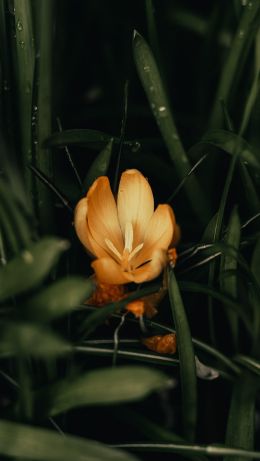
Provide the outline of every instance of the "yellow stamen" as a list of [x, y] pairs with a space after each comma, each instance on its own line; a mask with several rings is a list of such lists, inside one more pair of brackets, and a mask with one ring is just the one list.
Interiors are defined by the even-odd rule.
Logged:
[[120, 261], [122, 260], [122, 256], [111, 241], [111, 240], [106, 238], [105, 241], [106, 244], [109, 249], [118, 257]]
[[142, 244], [137, 245], [135, 249], [131, 252], [128, 259], [129, 259], [129, 262], [143, 247], [144, 243], [140, 243]]
[[133, 241], [133, 227], [131, 222], [127, 222], [125, 228], [125, 245], [124, 250], [126, 250], [130, 253], [132, 251]]

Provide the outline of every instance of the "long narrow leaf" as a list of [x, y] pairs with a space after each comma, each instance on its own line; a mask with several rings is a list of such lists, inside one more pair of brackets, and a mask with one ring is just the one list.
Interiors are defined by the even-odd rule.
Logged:
[[182, 395], [182, 414], [183, 432], [186, 439], [192, 441], [195, 436], [197, 413], [197, 394], [196, 371], [194, 352], [190, 330], [178, 285], [173, 271], [170, 271], [168, 278], [169, 294], [173, 318], [176, 330], [180, 368]]

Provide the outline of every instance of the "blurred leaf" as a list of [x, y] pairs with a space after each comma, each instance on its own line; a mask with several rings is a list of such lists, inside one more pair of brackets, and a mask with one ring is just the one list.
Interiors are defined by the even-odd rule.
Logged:
[[114, 368], [108, 368], [91, 371], [82, 376], [69, 380], [65, 380], [54, 385], [50, 393], [49, 397], [51, 401], [50, 415], [55, 415], [73, 408], [88, 405], [113, 405], [117, 403], [135, 401], [144, 398], [151, 393], [162, 389], [169, 388], [170, 382], [169, 378], [164, 374], [156, 370], [145, 367], [129, 366], [121, 366]]
[[[191, 169], [190, 163], [182, 144], [171, 112], [158, 68], [152, 53], [148, 45], [139, 33], [135, 30], [133, 40], [133, 48], [134, 58], [138, 73], [149, 102], [150, 106], [169, 152], [172, 161], [176, 170], [179, 180], [183, 180], [188, 174]], [[209, 210], [207, 200], [200, 187], [195, 176], [191, 175], [186, 182], [185, 180], [184, 188], [186, 192], [192, 208], [202, 222], [208, 219]]]
[[260, 326], [260, 312], [259, 308], [260, 298], [260, 238], [258, 238], [254, 250], [252, 257], [251, 264], [251, 270], [255, 281], [257, 285], [257, 289], [250, 293], [251, 297], [251, 301], [254, 309], [254, 323], [253, 327], [254, 335], [253, 354], [260, 358], [259, 342]]
[[65, 278], [53, 283], [42, 290], [32, 297], [26, 300], [26, 304], [24, 308], [26, 317], [31, 320], [44, 321], [49, 321], [67, 314], [73, 310], [79, 304], [87, 300], [91, 295], [94, 289], [94, 285], [90, 279], [85, 279], [78, 277], [68, 277], [70, 278]]
[[[5, 228], [10, 230], [5, 236], [8, 240], [12, 238], [15, 242], [15, 248], [23, 248], [27, 246], [31, 242], [32, 230], [26, 220], [25, 215], [26, 210], [22, 210], [18, 208], [17, 200], [16, 200], [12, 190], [10, 190], [10, 184], [0, 181], [0, 201], [1, 205], [0, 210], [0, 224]], [[32, 217], [31, 220], [32, 223]]]
[[182, 391], [182, 417], [183, 431], [186, 439], [192, 441], [195, 436], [197, 413], [197, 394], [196, 371], [195, 359], [194, 352], [190, 330], [178, 285], [173, 271], [169, 271], [168, 278], [169, 295], [172, 313], [176, 330], [178, 350], [178, 352], [180, 363], [181, 387]]
[[113, 449], [95, 441], [76, 437], [66, 434], [66, 437], [61, 437], [61, 435], [52, 431], [1, 420], [0, 423], [0, 453], [5, 456], [14, 457], [18, 459], [28, 459], [34, 461], [70, 461], [74, 460], [87, 461], [137, 461], [137, 458], [120, 450]]
[[241, 137], [235, 134], [225, 130], [221, 129], [215, 129], [207, 132], [202, 138], [201, 143], [209, 144], [223, 150], [227, 153], [233, 156], [238, 149], [239, 155], [241, 161], [255, 169], [260, 170], [260, 163], [256, 153], [254, 152], [254, 148], [246, 141]]
[[97, 178], [100, 176], [106, 175], [110, 163], [113, 145], [113, 139], [110, 139], [110, 140], [103, 150], [98, 154], [93, 162], [90, 167], [86, 176], [86, 177], [83, 182], [84, 188], [87, 191]]
[[68, 242], [52, 237], [45, 237], [38, 242], [31, 245], [19, 255], [13, 259], [5, 266], [0, 269], [0, 301], [25, 292], [39, 285], [47, 276], [52, 268], [58, 260], [62, 252], [64, 252], [68, 247]]
[[26, 323], [4, 323], [0, 326], [1, 330], [0, 353], [3, 357], [19, 356], [18, 357], [24, 356], [43, 357], [54, 356], [54, 357], [71, 351], [71, 345], [61, 338], [55, 335], [50, 331], [37, 325]]
[[[231, 214], [226, 233], [224, 240], [228, 245], [232, 245], [235, 249], [239, 250], [240, 240], [240, 226], [241, 228], [237, 207], [235, 207]], [[238, 299], [238, 281], [236, 275], [231, 275], [228, 277], [220, 278], [220, 287], [222, 291], [228, 294], [235, 299]], [[229, 321], [230, 327], [233, 343], [236, 349], [238, 348], [239, 334], [239, 328], [237, 314], [233, 311], [226, 309], [226, 314]], [[221, 255], [221, 266], [220, 271], [227, 271], [232, 270], [236, 271], [238, 263], [236, 259], [228, 255]]]
[[[250, 372], [245, 372], [236, 382], [233, 390], [231, 404], [229, 412], [226, 434], [226, 444], [233, 447], [242, 448], [246, 450], [254, 450], [255, 418], [255, 407], [256, 393], [259, 386], [259, 378], [251, 375]], [[245, 458], [237, 455], [236, 460], [239, 461]], [[248, 456], [248, 461], [252, 459], [251, 456]], [[223, 459], [227, 461], [227, 456]]]
[[235, 36], [232, 43], [225, 63], [223, 67], [212, 111], [210, 118], [209, 125], [214, 128], [221, 128], [223, 123], [223, 112], [221, 107], [220, 100], [223, 99], [227, 105], [227, 107], [230, 107], [232, 102], [231, 97], [237, 87], [241, 73], [244, 68], [247, 56], [259, 26], [260, 5], [258, 0], [250, 0], [242, 9], [242, 13]]

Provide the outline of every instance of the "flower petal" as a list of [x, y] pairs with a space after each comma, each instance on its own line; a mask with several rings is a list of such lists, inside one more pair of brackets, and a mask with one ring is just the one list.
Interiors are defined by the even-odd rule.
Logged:
[[94, 270], [99, 283], [117, 284], [117, 285], [129, 283], [130, 281], [126, 274], [122, 269], [120, 265], [115, 262], [112, 258], [108, 257], [103, 257], [105, 258], [100, 258], [93, 261], [91, 265]]
[[101, 176], [95, 181], [89, 190], [87, 195], [88, 211], [88, 222], [90, 231], [93, 237], [100, 246], [102, 246], [109, 254], [109, 250], [105, 242], [105, 239], [109, 239], [121, 254], [123, 250], [123, 240], [118, 218], [115, 200], [111, 190], [108, 178], [104, 176]]
[[149, 281], [155, 279], [160, 274], [167, 263], [166, 251], [164, 250], [156, 249], [151, 255], [151, 260], [146, 263], [140, 267], [134, 270], [131, 275], [131, 281], [135, 283], [141, 283]]
[[90, 253], [98, 257], [107, 256], [108, 254], [93, 238], [89, 230], [87, 219], [88, 208], [87, 199], [88, 198], [84, 197], [78, 203], [75, 210], [74, 217], [74, 224], [76, 232], [78, 237], [81, 242]]
[[132, 223], [134, 236], [133, 246], [142, 243], [148, 224], [153, 214], [154, 206], [153, 194], [150, 186], [148, 182], [142, 174], [137, 170], [131, 169], [125, 171], [122, 175], [120, 180], [117, 201], [118, 212], [119, 220], [123, 235], [125, 235], [125, 228], [127, 223]]
[[172, 240], [175, 226], [175, 217], [172, 209], [169, 205], [163, 204], [165, 205], [159, 205], [155, 211], [148, 225], [147, 231], [144, 238], [144, 245], [141, 251], [137, 255], [134, 259], [133, 264], [136, 267], [142, 264], [151, 259], [151, 254], [156, 248], [159, 249], [167, 250]]

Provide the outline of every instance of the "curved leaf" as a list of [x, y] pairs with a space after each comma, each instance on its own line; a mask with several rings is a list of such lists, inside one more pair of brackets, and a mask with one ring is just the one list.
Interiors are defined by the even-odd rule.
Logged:
[[31, 245], [19, 255], [13, 259], [6, 265], [0, 269], [0, 302], [11, 297], [25, 292], [39, 285], [49, 273], [49, 272], [56, 263], [62, 252], [64, 252], [68, 247], [68, 242], [52, 237], [47, 237]]
[[55, 384], [50, 392], [49, 398], [52, 402], [48, 413], [52, 416], [76, 407], [87, 405], [113, 405], [117, 403], [135, 401], [144, 398], [151, 393], [158, 390], [168, 388], [171, 383], [168, 377], [164, 374], [156, 370], [145, 367], [129, 366], [122, 366], [115, 368], [108, 368], [91, 371], [84, 375], [71, 380], [65, 380], [59, 383]]
[[66, 434], [66, 437], [61, 437], [61, 435], [48, 430], [1, 420], [0, 423], [0, 453], [5, 456], [14, 457], [18, 459], [28, 459], [34, 461], [70, 461], [74, 460], [89, 461], [137, 461], [136, 457], [125, 452], [107, 447], [103, 444], [90, 440], [72, 436]]
[[94, 285], [90, 279], [85, 279], [78, 277], [72, 277], [68, 278], [64, 278], [50, 285], [26, 301], [26, 305], [24, 307], [24, 312], [27, 318], [40, 321], [50, 321], [61, 316], [65, 315], [73, 310], [76, 306], [90, 297], [94, 287]]

